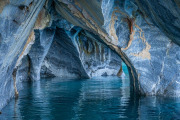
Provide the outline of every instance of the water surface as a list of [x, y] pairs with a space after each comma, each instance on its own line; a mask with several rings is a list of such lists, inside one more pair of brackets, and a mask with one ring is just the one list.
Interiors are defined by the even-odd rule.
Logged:
[[122, 79], [117, 77], [101, 77], [85, 80], [72, 80], [56, 78], [50, 79], [41, 79], [40, 81], [28, 83], [24, 84], [24, 89], [20, 93], [18, 100], [13, 100], [2, 110], [2, 114], [0, 116], [0, 120], [63, 120], [105, 120], [128, 119], [156, 120], [158, 119], [163, 120], [167, 119], [168, 120], [172, 119], [172, 120], [180, 118], [180, 100], [178, 99], [158, 97], [143, 97], [139, 98], [135, 97], [130, 94], [129, 81], [128, 76]]

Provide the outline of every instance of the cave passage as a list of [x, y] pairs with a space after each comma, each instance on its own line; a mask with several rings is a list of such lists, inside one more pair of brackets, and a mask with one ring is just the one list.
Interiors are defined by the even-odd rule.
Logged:
[[180, 2], [177, 0], [114, 0], [0, 0], [0, 119], [16, 120], [17, 119], [42, 119], [49, 120], [58, 119], [89, 120], [122, 119], [169, 119], [180, 119], [180, 17]]

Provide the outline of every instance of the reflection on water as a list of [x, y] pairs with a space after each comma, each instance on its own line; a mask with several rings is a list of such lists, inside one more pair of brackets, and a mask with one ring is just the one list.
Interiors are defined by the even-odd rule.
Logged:
[[161, 119], [176, 119], [180, 118], [180, 99], [176, 99], [159, 97], [143, 97], [139, 98], [135, 97], [130, 94], [129, 81], [128, 76], [122, 79], [115, 77], [102, 77], [100, 78], [95, 78], [87, 80], [63, 80], [58, 78], [48, 79], [42, 79], [39, 81], [31, 83], [26, 83], [24, 86], [26, 87], [20, 93], [19, 100], [12, 100], [2, 111], [2, 115], [0, 115], [0, 119], [6, 120], [70, 120], [99, 120], [124, 119], [140, 119], [144, 120]]

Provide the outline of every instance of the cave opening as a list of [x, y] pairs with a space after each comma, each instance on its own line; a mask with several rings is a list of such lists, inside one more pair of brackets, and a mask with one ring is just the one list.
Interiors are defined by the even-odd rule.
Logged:
[[[54, 76], [64, 78], [89, 78], [97, 76], [121, 76], [123, 72], [122, 69], [122, 61], [120, 57], [112, 50], [102, 42], [103, 41], [93, 34], [83, 30], [81, 28], [77, 27], [73, 27], [70, 32], [64, 30], [60, 28], [56, 28], [56, 31], [51, 46], [46, 54], [43, 61], [41, 61], [42, 66], [40, 66], [40, 75], [44, 77], [52, 77]], [[31, 54], [31, 50], [29, 55], [31, 56]], [[33, 46], [32, 46], [32, 52], [33, 50]], [[38, 56], [36, 55], [32, 55], [33, 56]], [[32, 58], [35, 59], [36, 61], [36, 58]]]
[[[75, 27], [69, 32], [57, 27], [55, 31], [51, 28], [47, 28], [43, 31], [35, 30], [35, 42], [32, 46], [30, 51], [23, 59], [21, 64], [16, 72], [17, 88], [21, 90], [21, 84], [24, 88], [19, 93], [18, 99], [13, 99], [2, 111], [0, 118], [7, 116], [19, 119], [19, 118], [28, 119], [30, 115], [33, 120], [33, 118], [50, 119], [54, 118], [63, 119], [91, 119], [87, 116], [95, 115], [94, 118], [98, 120], [99, 115], [105, 114], [102, 112], [108, 111], [108, 105], [112, 104], [116, 106], [126, 107], [126, 103], [129, 102], [131, 95], [129, 75], [128, 69], [125, 63], [121, 59], [119, 55], [109, 48], [95, 35], [86, 31], [82, 30], [77, 34], [76, 34], [80, 27]], [[26, 81], [22, 84], [19, 77], [26, 74], [24, 73], [28, 73], [26, 77], [30, 76], [30, 82]], [[51, 44], [48, 49], [45, 37], [48, 38], [48, 43], [52, 38]], [[108, 118], [116, 118], [118, 115], [111, 115], [113, 116]], [[98, 116], [94, 114], [99, 111], [101, 112]], [[46, 113], [52, 113], [48, 117]], [[111, 116], [110, 112], [106, 117]], [[100, 106], [104, 106], [102, 111]], [[32, 80], [36, 78], [36, 81]], [[114, 112], [119, 109], [115, 109]], [[126, 115], [122, 115], [123, 118]]]

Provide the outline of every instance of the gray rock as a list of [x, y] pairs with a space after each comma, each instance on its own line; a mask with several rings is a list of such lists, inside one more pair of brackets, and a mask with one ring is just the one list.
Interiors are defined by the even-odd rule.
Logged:
[[[170, 96], [170, 92], [172, 96], [180, 96], [177, 91], [179, 91], [179, 69], [180, 71], [179, 62], [179, 35], [179, 11], [179, 3], [177, 0], [173, 1], [165, 2], [163, 0], [153, 1], [125, 0], [121, 1], [117, 0], [102, 0], [100, 3], [98, 0], [94, 0], [91, 4], [91, 7], [88, 7], [89, 3], [88, 1], [73, 3], [73, 1], [56, 1], [56, 8], [57, 12], [61, 14], [65, 18], [73, 24], [89, 31], [99, 36], [104, 43], [118, 54], [120, 55], [122, 59], [127, 65], [129, 70], [131, 81], [131, 85], [134, 91], [139, 94], [152, 95], [161, 95]], [[171, 87], [172, 85], [177, 87]], [[83, 47], [86, 49], [88, 47]], [[96, 12], [92, 11], [96, 10]]]
[[23, 87], [22, 83], [25, 82], [29, 81], [30, 67], [30, 58], [29, 60], [28, 56], [24, 56], [21, 63], [18, 67], [16, 75], [16, 82], [17, 90], [19, 90], [19, 91], [23, 89]]
[[40, 78], [40, 72], [42, 64], [43, 61], [48, 52], [53, 40], [55, 32], [55, 28], [47, 28], [43, 30], [35, 30], [35, 43], [32, 45], [31, 50], [30, 49], [28, 56], [29, 54], [30, 60], [30, 70], [31, 74], [30, 75], [32, 80], [39, 80]]
[[54, 76], [65, 78], [89, 78], [88, 74], [85, 71], [79, 57], [79, 53], [73, 43], [71, 39], [69, 38], [67, 33], [62, 29], [57, 27], [55, 35], [54, 40], [45, 58], [42, 66], [41, 75], [45, 77]]
[[18, 59], [18, 58], [23, 50], [25, 44], [28, 37], [32, 30], [37, 17], [40, 11], [44, 4], [45, 0], [41, 0], [37, 1], [34, 1], [31, 6], [27, 9], [29, 10], [23, 9], [21, 9], [17, 6], [13, 4], [9, 4], [5, 6], [1, 14], [0, 15], [0, 62], [0, 90], [1, 88], [0, 95], [0, 109], [7, 104], [8, 101], [13, 97], [15, 93], [14, 90], [14, 86], [12, 78], [12, 73]]
[[116, 76], [118, 72], [121, 67], [121, 62], [122, 64], [121, 58], [109, 48], [103, 43], [100, 41], [99, 40], [99, 39], [88, 37], [89, 36], [85, 34], [88, 32], [83, 33], [82, 31], [77, 38], [79, 53], [80, 51], [80, 57], [84, 67], [86, 71], [90, 77], [101, 76], [103, 76], [105, 72], [107, 76]]
[[[132, 0], [128, 5], [126, 2], [120, 1], [115, 1], [119, 4], [112, 6], [110, 3], [108, 6], [107, 1], [102, 1], [102, 6], [104, 18], [106, 20], [111, 20], [106, 22], [104, 27], [109, 34], [111, 35], [112, 28], [116, 30], [116, 35], [118, 38], [118, 42], [119, 42], [118, 46], [120, 46], [136, 70], [138, 75], [138, 80], [140, 88], [142, 94], [151, 95], [177, 96], [180, 96], [179, 92], [179, 73], [180, 69], [179, 65], [179, 61], [177, 57], [180, 52], [180, 47], [176, 43], [178, 43], [177, 29], [174, 33], [175, 28], [172, 32], [173, 25], [171, 25], [172, 21], [170, 20], [180, 20], [175, 6], [170, 11], [170, 9], [174, 3], [171, 2], [167, 3], [163, 3], [161, 0], [152, 2], [147, 2], [139, 1], [143, 8], [143, 12], [147, 12], [149, 17], [152, 17], [153, 21], [151, 19], [147, 18], [140, 13], [137, 9], [134, 10], [134, 5], [137, 7], [141, 7], [137, 3]], [[128, 48], [129, 49], [124, 49], [128, 45], [128, 41], [131, 38], [125, 35], [133, 35], [129, 31], [127, 20], [126, 19], [131, 19], [135, 19], [133, 27], [134, 33], [132, 42]], [[113, 15], [118, 18], [114, 22], [114, 27], [110, 28], [108, 27], [112, 25], [113, 18], [110, 18], [110, 15]], [[110, 9], [110, 5], [115, 12], [112, 11], [108, 17], [106, 14], [106, 9]], [[165, 34], [171, 34], [174, 38], [170, 40]], [[172, 27], [164, 33], [160, 30], [169, 28], [170, 25]], [[157, 9], [158, 11], [154, 13], [149, 11]], [[161, 25], [158, 20], [163, 21]], [[178, 29], [179, 24], [175, 27]], [[159, 20], [158, 16], [162, 16]], [[175, 43], [172, 43], [171, 40], [173, 40]], [[130, 16], [129, 13], [133, 13]], [[126, 44], [120, 44], [124, 42]], [[127, 6], [129, 6], [128, 11]], [[134, 12], [129, 12], [133, 10]], [[154, 26], [154, 21], [156, 23]], [[106, 7], [104, 5], [105, 3]], [[172, 34], [177, 34], [173, 35]]]
[[154, 0], [150, 2], [147, 0], [141, 1], [143, 0], [138, 0], [136, 1], [139, 8], [143, 13], [146, 17], [147, 15], [149, 19], [151, 19], [155, 26], [156, 25], [162, 31], [175, 43], [179, 45], [180, 45], [180, 4], [179, 0], [170, 1], [158, 0]]

